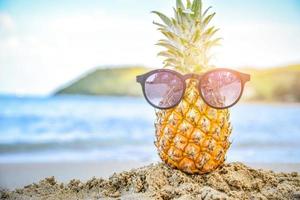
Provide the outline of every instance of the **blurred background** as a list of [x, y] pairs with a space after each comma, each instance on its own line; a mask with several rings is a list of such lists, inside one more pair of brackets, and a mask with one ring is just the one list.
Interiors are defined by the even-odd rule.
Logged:
[[[54, 163], [98, 163], [102, 165], [109, 162], [131, 163], [135, 166], [146, 163], [159, 161], [154, 144], [154, 109], [143, 99], [140, 86], [135, 81], [135, 76], [145, 72], [152, 68], [162, 68], [162, 60], [156, 56], [160, 48], [154, 45], [161, 36], [151, 21], [159, 19], [149, 13], [155, 9], [172, 16], [173, 0], [164, 1], [116, 0], [109, 1], [83, 0], [40, 1], [0, 0], [0, 186], [14, 187], [26, 182], [8, 179], [8, 175], [16, 173], [16, 166], [24, 174], [43, 163], [43, 176], [57, 174], [45, 167]], [[219, 35], [223, 38], [222, 45], [215, 50], [216, 55], [212, 63], [218, 67], [226, 67], [250, 73], [252, 77], [251, 83], [247, 84], [242, 101], [232, 108], [231, 119], [234, 128], [231, 138], [233, 143], [226, 160], [258, 164], [278, 164], [282, 167], [300, 163], [300, 10], [300, 2], [296, 0], [255, 0], [249, 1], [229, 0], [225, 1], [205, 0], [204, 7], [211, 5], [217, 14], [212, 23], [220, 29]], [[110, 167], [113, 172], [119, 167], [114, 164]], [[39, 178], [32, 171], [31, 177]]]

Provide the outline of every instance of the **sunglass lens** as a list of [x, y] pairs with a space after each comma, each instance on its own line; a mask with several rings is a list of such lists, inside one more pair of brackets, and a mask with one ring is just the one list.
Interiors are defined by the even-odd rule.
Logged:
[[145, 82], [145, 93], [146, 97], [150, 103], [159, 108], [169, 108], [177, 104], [180, 100], [183, 94], [183, 83], [181, 79], [179, 77], [172, 73], [168, 72], [157, 72], [153, 74], [149, 76], [148, 76]]
[[208, 74], [202, 78], [200, 86], [201, 92], [204, 99], [208, 104], [214, 107], [219, 108], [223, 108], [231, 106], [237, 101], [241, 94], [242, 88], [242, 83], [239, 77], [235, 74], [229, 71], [216, 71]]

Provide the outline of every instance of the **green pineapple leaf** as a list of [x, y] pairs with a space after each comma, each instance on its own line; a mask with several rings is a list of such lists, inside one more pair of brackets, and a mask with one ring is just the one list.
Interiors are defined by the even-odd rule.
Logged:
[[167, 51], [162, 51], [158, 53], [157, 56], [167, 57], [170, 58], [175, 56]]
[[175, 46], [171, 44], [166, 42], [161, 41], [157, 43], [156, 44], [156, 45], [164, 47], [168, 49], [173, 49], [178, 50]]
[[201, 35], [200, 34], [200, 30], [196, 30], [192, 38], [192, 42], [194, 43], [198, 41], [199, 40]]
[[203, 36], [207, 39], [208, 39], [212, 38], [215, 34], [215, 33], [219, 31], [219, 29], [218, 29], [213, 26], [209, 28], [203, 33]]
[[207, 49], [211, 48], [213, 46], [219, 46], [220, 44], [220, 40], [221, 42], [222, 38], [215, 38], [217, 39], [210, 40], [204, 44], [204, 47]]
[[158, 26], [163, 28], [167, 28], [168, 27], [160, 23], [158, 23], [154, 21], [152, 23]]
[[203, 13], [201, 17], [202, 18], [203, 18], [207, 15], [208, 11], [213, 7], [209, 6]]
[[203, 27], [207, 26], [212, 19], [214, 17], [215, 13], [213, 13], [209, 15], [203, 20]]
[[182, 0], [176, 0], [176, 5], [173, 9], [174, 13], [173, 17], [169, 17], [159, 12], [155, 11], [151, 12], [159, 16], [162, 21], [162, 23], [152, 22], [159, 27], [157, 29], [164, 35], [164, 39], [158, 41], [157, 45], [166, 48], [156, 55], [164, 57], [164, 62], [163, 60], [164, 67], [172, 68], [185, 73], [188, 72], [199, 72], [210, 66], [209, 62], [211, 54], [210, 50], [214, 46], [220, 45], [221, 38], [215, 38], [216, 33], [220, 30], [210, 25], [210, 23], [215, 15], [215, 13], [210, 13], [211, 6], [209, 7], [202, 12], [203, 7], [202, 4], [202, 0], [187, 0], [185, 5]]
[[168, 58], [164, 60], [164, 63], [174, 64], [172, 65], [177, 66], [180, 64], [177, 60], [176, 58]]
[[167, 26], [172, 27], [172, 23], [170, 19], [165, 15], [157, 11], [153, 11], [151, 12], [159, 16], [160, 18]]
[[201, 17], [202, 7], [202, 1], [200, 0], [194, 0], [192, 4], [192, 10], [194, 14], [193, 15], [195, 19], [199, 17], [200, 15]]
[[185, 8], [181, 0], [176, 0], [176, 8], [179, 9], [184, 10]]
[[178, 57], [183, 57], [183, 54], [177, 49], [169, 49], [168, 52], [172, 54], [177, 56]]
[[183, 20], [182, 19], [182, 15], [180, 15], [180, 10], [178, 9], [173, 8], [174, 12], [175, 19], [178, 24], [182, 24]]
[[191, 9], [192, 4], [191, 4], [190, 0], [185, 1], [187, 2], [187, 7], [186, 5], [187, 9]]

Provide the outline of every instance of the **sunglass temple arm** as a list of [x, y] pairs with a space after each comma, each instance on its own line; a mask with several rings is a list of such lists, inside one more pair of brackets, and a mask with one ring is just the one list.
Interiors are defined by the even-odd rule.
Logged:
[[136, 75], [136, 82], [141, 83], [143, 80], [143, 76], [142, 75], [138, 75], [137, 77]]
[[242, 73], [241, 73], [244, 80], [246, 81], [250, 81], [251, 78], [249, 77], [251, 77], [250, 74]]

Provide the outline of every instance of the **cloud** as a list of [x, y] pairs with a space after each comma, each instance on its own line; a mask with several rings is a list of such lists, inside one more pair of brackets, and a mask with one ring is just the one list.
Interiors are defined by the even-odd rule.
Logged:
[[9, 32], [14, 30], [15, 28], [15, 24], [11, 16], [5, 13], [0, 12], [0, 34], [1, 32], [4, 33]]
[[[154, 44], [162, 37], [153, 24], [151, 19], [125, 16], [97, 11], [93, 13], [68, 13], [61, 15], [40, 16], [32, 18], [20, 18], [15, 22], [12, 17], [0, 12], [0, 91], [7, 91], [22, 94], [48, 94], [61, 85], [88, 71], [97, 66], [105, 66], [131, 64], [141, 64], [152, 67], [158, 68], [162, 67], [161, 60], [155, 54], [160, 50]], [[257, 21], [247, 23], [219, 21], [220, 35], [224, 38], [223, 44], [218, 50], [213, 64], [220, 66], [237, 67], [246, 65], [253, 66], [269, 66], [299, 61], [300, 43], [300, 28], [290, 24], [286, 24]]]
[[0, 62], [2, 74], [0, 78], [4, 84], [0, 85], [0, 91], [9, 90], [18, 93], [32, 94], [30, 93], [46, 94], [52, 91], [59, 86], [69, 81], [94, 67], [104, 65], [144, 64], [147, 65], [158, 65], [159, 61], [156, 55], [157, 51], [153, 46], [157, 39], [157, 34], [151, 22], [147, 22], [137, 19], [131, 19], [107, 15], [109, 14], [101, 13], [81, 14], [68, 15], [49, 19], [35, 19], [35, 27], [24, 29], [19, 28], [18, 33], [11, 33], [5, 38], [0, 38]]
[[300, 38], [297, 36], [300, 35], [300, 27], [296, 26], [293, 24], [287, 24], [276, 22], [254, 21], [256, 22], [241, 23], [221, 24], [221, 33], [224, 40], [221, 42], [223, 43], [222, 47], [218, 49], [218, 53], [216, 63], [221, 66], [229, 66], [233, 67], [246, 66], [264, 67], [299, 62], [300, 58], [298, 52], [300, 52]]

